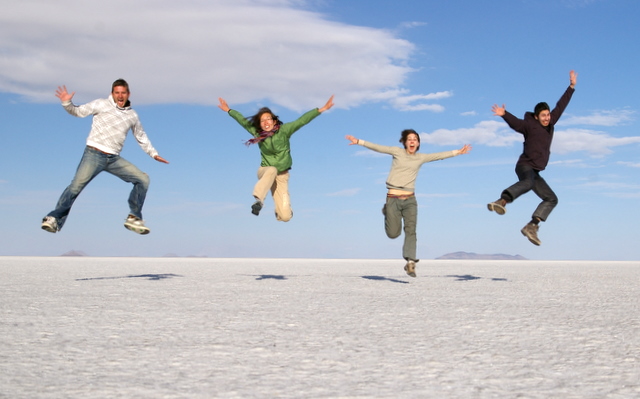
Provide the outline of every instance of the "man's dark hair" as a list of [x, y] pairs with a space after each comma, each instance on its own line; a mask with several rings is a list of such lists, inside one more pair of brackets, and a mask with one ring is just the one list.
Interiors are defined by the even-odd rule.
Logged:
[[420, 146], [420, 136], [415, 130], [411, 129], [406, 129], [401, 132], [401, 137], [399, 141], [400, 142], [404, 145], [404, 146], [406, 150], [406, 143], [409, 134], [415, 134], [419, 143], [417, 150], [419, 150]]
[[549, 105], [545, 102], [541, 102], [537, 104], [534, 109], [534, 114], [537, 118], [541, 112], [545, 110], [550, 110], [550, 109]]
[[123, 79], [118, 79], [112, 83], [112, 93], [114, 89], [114, 88], [120, 86], [124, 87], [128, 90], [126, 91], [129, 92], [129, 86], [127, 82]]

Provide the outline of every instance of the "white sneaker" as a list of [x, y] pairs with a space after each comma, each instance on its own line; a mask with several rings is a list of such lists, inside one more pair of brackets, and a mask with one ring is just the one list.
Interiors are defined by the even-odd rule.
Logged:
[[55, 217], [49, 216], [45, 216], [42, 221], [41, 226], [42, 229], [48, 232], [52, 233], [56, 233], [59, 229], [58, 225], [57, 220]]
[[139, 234], [144, 235], [150, 233], [150, 228], [146, 227], [143, 220], [132, 215], [129, 215], [126, 220], [124, 224], [125, 228]]

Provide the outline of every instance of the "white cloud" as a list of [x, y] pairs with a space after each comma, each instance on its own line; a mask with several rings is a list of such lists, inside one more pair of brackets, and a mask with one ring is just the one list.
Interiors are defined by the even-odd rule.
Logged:
[[354, 196], [359, 193], [361, 189], [359, 188], [352, 188], [350, 189], [346, 189], [336, 192], [326, 194], [326, 196], [335, 197], [349, 197]]
[[497, 147], [511, 146], [515, 143], [522, 143], [523, 139], [521, 135], [512, 131], [503, 121], [481, 121], [471, 128], [449, 129], [438, 129], [430, 133], [420, 133], [421, 143], [440, 145], [461, 145], [469, 143]]
[[626, 166], [634, 168], [640, 168], [640, 162], [627, 162], [619, 161], [621, 162], [617, 162], [617, 164]]
[[440, 112], [444, 111], [444, 107], [438, 104], [426, 104], [424, 103], [414, 104], [415, 102], [432, 101], [441, 99], [451, 97], [452, 93], [448, 91], [441, 92], [433, 93], [422, 95], [398, 95], [391, 99], [390, 102], [393, 107], [401, 111], [421, 111], [425, 110], [435, 112]]
[[396, 37], [392, 31], [349, 25], [329, 20], [322, 14], [303, 9], [305, 1], [281, 0], [187, 0], [179, 2], [162, 0], [152, 2], [113, 0], [108, 3], [78, 0], [30, 0], [10, 3], [0, 15], [0, 91], [16, 93], [31, 101], [57, 101], [53, 94], [56, 86], [65, 84], [70, 91], [77, 91], [76, 102], [83, 102], [108, 95], [111, 82], [121, 77], [130, 81], [133, 104], [168, 103], [214, 104], [222, 96], [231, 104], [267, 101], [298, 111], [323, 105], [331, 94], [336, 94], [336, 107], [353, 107], [363, 103], [385, 101], [400, 109], [441, 111], [440, 105], [423, 103], [443, 98], [441, 93], [408, 96], [402, 86], [409, 74], [414, 71], [408, 64], [415, 49], [411, 42]]
[[[512, 130], [502, 121], [482, 121], [470, 128], [448, 129], [438, 129], [429, 133], [420, 133], [421, 143], [437, 145], [462, 145], [468, 143], [474, 145], [485, 145], [491, 147], [505, 147], [523, 143], [523, 136]], [[583, 151], [592, 156], [599, 157], [612, 153], [614, 147], [640, 143], [640, 136], [614, 137], [605, 132], [583, 129], [569, 129], [561, 131], [556, 129], [552, 146], [552, 153], [564, 154]]]
[[557, 126], [586, 125], [597, 126], [617, 126], [626, 124], [632, 122], [634, 119], [635, 111], [625, 109], [619, 110], [602, 110], [593, 112], [591, 115], [583, 116], [569, 116], [561, 119], [556, 125]]
[[368, 150], [360, 150], [355, 152], [353, 156], [359, 156], [377, 158], [387, 157], [390, 155], [381, 153], [367, 149]]
[[607, 155], [613, 152], [612, 148], [632, 144], [636, 144], [640, 143], [640, 136], [620, 137], [614, 137], [604, 132], [582, 129], [570, 129], [562, 131], [556, 130], [552, 147], [552, 152], [562, 154], [580, 151], [584, 151], [593, 156], [602, 156]]

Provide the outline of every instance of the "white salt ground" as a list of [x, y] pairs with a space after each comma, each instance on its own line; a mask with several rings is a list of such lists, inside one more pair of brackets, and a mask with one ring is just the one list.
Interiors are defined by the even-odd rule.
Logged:
[[421, 261], [416, 279], [405, 276], [401, 260], [217, 259], [168, 258], [0, 257], [0, 398], [517, 398], [640, 398], [640, 262], [458, 261]]

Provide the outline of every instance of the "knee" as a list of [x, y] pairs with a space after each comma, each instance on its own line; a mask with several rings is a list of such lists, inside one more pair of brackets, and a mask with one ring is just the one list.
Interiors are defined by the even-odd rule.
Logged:
[[142, 173], [139, 178], [139, 182], [145, 187], [148, 187], [150, 183], [150, 178], [147, 173]]
[[400, 236], [401, 232], [400, 229], [398, 229], [394, 231], [385, 230], [386, 234], [390, 239], [394, 239]]
[[287, 222], [291, 220], [293, 216], [293, 212], [289, 213], [291, 214], [285, 215], [280, 215], [276, 213], [276, 218], [278, 221]]

